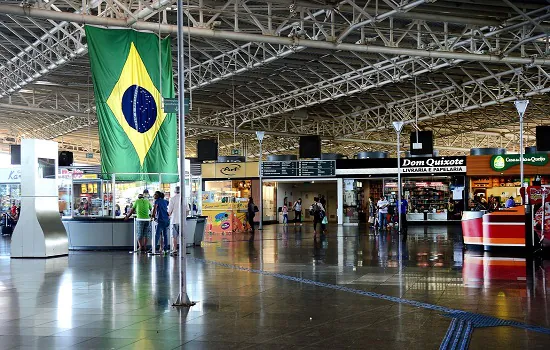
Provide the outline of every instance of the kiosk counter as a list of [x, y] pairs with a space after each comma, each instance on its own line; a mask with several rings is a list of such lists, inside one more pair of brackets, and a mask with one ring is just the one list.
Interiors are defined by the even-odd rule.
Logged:
[[465, 244], [483, 246], [486, 250], [493, 246], [517, 247], [521, 247], [525, 246], [525, 209], [521, 206], [497, 211], [489, 213], [485, 213], [482, 211], [468, 211], [463, 213], [462, 224], [463, 236]]

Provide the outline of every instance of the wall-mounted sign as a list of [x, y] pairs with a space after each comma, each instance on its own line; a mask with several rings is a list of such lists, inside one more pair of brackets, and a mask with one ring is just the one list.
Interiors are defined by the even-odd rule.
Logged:
[[207, 163], [201, 164], [201, 171], [203, 179], [218, 179], [241, 178], [258, 178], [258, 162], [234, 162], [232, 163]]
[[0, 183], [20, 183], [21, 181], [21, 169], [22, 168], [19, 167], [15, 168], [4, 168], [0, 169]]
[[245, 165], [244, 163], [217, 163], [216, 165], [216, 169], [217, 177], [224, 177], [224, 176], [229, 178], [236, 177], [244, 177], [246, 176]]
[[315, 161], [278, 161], [262, 162], [262, 176], [267, 177], [320, 177], [335, 176], [336, 168], [336, 162], [333, 160], [321, 160]]
[[[491, 168], [496, 171], [502, 171], [508, 169], [512, 167], [520, 164], [520, 154], [512, 154], [510, 155], [494, 155], [491, 157], [490, 164]], [[523, 159], [524, 165], [543, 166], [547, 164], [549, 159], [547, 154], [527, 154], [529, 155], [524, 155]]]
[[466, 157], [460, 156], [455, 157], [429, 157], [407, 158], [401, 159], [401, 172], [406, 174], [423, 173], [462, 173], [466, 172]]

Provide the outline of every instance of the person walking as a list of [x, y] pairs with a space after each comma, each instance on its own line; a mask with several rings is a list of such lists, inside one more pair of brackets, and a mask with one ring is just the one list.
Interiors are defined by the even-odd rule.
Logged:
[[172, 248], [171, 255], [177, 255], [178, 250], [177, 250], [179, 235], [179, 231], [181, 222], [180, 203], [180, 187], [178, 186], [174, 189], [175, 195], [170, 199], [168, 208], [168, 212], [170, 219], [170, 224], [172, 240]]
[[379, 229], [383, 229], [386, 230], [387, 228], [387, 218], [389, 203], [384, 195], [381, 195], [380, 199], [377, 204], [379, 215], [378, 222], [379, 220]]
[[[161, 253], [167, 253], [169, 248], [168, 245], [168, 231], [170, 223], [168, 212], [168, 202], [164, 198], [164, 194], [157, 190], [154, 194], [154, 198], [153, 217], [157, 224], [155, 238], [155, 245], [159, 247], [158, 252]], [[163, 245], [161, 248], [160, 244], [160, 237], [162, 233]]]
[[325, 218], [326, 214], [325, 209], [321, 203], [320, 202], [318, 197], [314, 197], [314, 203], [311, 205], [310, 209], [310, 213], [313, 217], [314, 238], [316, 238], [317, 234], [317, 225], [319, 224], [321, 229], [321, 233], [323, 233], [325, 229], [324, 227], [323, 220]]
[[296, 225], [296, 222], [299, 222], [301, 226], [302, 216], [302, 200], [303, 199], [299, 198], [298, 199], [294, 204], [293, 209], [295, 214], [295, 218], [294, 219]]
[[286, 203], [284, 203], [282, 208], [283, 222], [284, 225], [288, 225], [288, 207]]
[[254, 219], [256, 212], [256, 207], [255, 205], [252, 197], [249, 197], [249, 200], [247, 208], [247, 216], [248, 222], [251, 228], [251, 233], [253, 237], [255, 233], [254, 221]]
[[374, 228], [376, 223], [376, 211], [377, 213], [375, 201], [373, 196], [370, 196], [368, 205], [369, 207], [369, 217], [368, 221], [371, 228]]
[[151, 203], [146, 199], [145, 199], [143, 194], [139, 194], [137, 199], [134, 203], [132, 207], [127, 213], [124, 220], [128, 220], [132, 215], [135, 211], [137, 217], [136, 226], [136, 234], [138, 241], [138, 251], [146, 251], [147, 243], [148, 238], [150, 230], [150, 216], [149, 214], [152, 207]]

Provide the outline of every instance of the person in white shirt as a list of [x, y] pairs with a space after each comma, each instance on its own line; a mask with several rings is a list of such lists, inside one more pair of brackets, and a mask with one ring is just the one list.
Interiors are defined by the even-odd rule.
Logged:
[[170, 222], [172, 230], [172, 250], [171, 254], [176, 256], [177, 252], [177, 247], [179, 235], [179, 230], [181, 221], [180, 204], [180, 188], [178, 185], [175, 189], [175, 195], [170, 199], [168, 209], [168, 213], [170, 217]]
[[387, 223], [388, 225], [387, 218], [389, 202], [386, 199], [384, 195], [382, 195], [377, 203], [378, 210], [379, 214], [379, 229], [387, 229]]
[[295, 213], [295, 223], [299, 222], [301, 227], [302, 223], [301, 225], [302, 215], [302, 200], [300, 197], [295, 203], [293, 207], [293, 209]]

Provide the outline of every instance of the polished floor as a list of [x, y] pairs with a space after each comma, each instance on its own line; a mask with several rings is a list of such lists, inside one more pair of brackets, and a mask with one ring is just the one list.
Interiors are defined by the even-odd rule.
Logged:
[[203, 246], [190, 249], [187, 258], [187, 285], [189, 297], [198, 304], [188, 309], [178, 309], [170, 306], [178, 293], [178, 258], [130, 254], [126, 251], [112, 252], [71, 252], [68, 257], [44, 260], [17, 260], [9, 258], [9, 238], [2, 238], [0, 245], [0, 334], [0, 349], [283, 349], [296, 348], [339, 349], [548, 349], [550, 345], [550, 261], [527, 262], [523, 258], [463, 251], [459, 226], [411, 227], [406, 238], [392, 233], [374, 234], [363, 227], [330, 227], [326, 237], [314, 240], [312, 229], [308, 226], [274, 226], [267, 226], [251, 240], [248, 235], [208, 236]]

